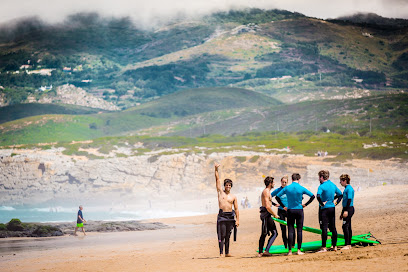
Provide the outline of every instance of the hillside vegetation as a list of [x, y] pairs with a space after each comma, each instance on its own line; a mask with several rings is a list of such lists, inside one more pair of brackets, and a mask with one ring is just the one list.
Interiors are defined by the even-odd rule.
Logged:
[[[181, 18], [155, 29], [145, 29], [133, 24], [129, 18], [104, 18], [94, 13], [70, 15], [63, 24], [49, 25], [38, 20], [30, 19], [15, 23], [14, 27], [3, 27], [0, 31], [0, 83], [14, 92], [4, 92], [8, 105], [23, 102], [29, 94], [36, 93], [39, 87], [45, 85], [57, 86], [68, 83], [89, 91], [100, 90], [113, 90], [114, 94], [104, 91], [104, 99], [126, 108], [187, 88], [192, 88], [235, 85], [242, 86], [250, 79], [255, 88], [269, 89], [263, 93], [274, 94], [276, 87], [263, 81], [271, 78], [294, 77], [291, 87], [304, 94], [315, 88], [330, 87], [345, 87], [355, 89], [377, 89], [404, 88], [408, 87], [407, 74], [408, 52], [407, 27], [399, 21], [386, 27], [374, 24], [352, 23], [340, 20], [325, 21], [307, 17], [300, 14], [277, 10], [246, 9], [212, 14], [201, 18]], [[47, 76], [35, 72], [41, 69], [52, 69]]]
[[[319, 145], [325, 145], [333, 154], [374, 158], [391, 157], [406, 158], [407, 148], [403, 143], [408, 131], [408, 29], [406, 20], [395, 20], [370, 16], [367, 22], [349, 16], [338, 20], [321, 20], [282, 10], [247, 9], [216, 13], [200, 18], [178, 18], [171, 22], [148, 29], [136, 25], [128, 18], [106, 18], [94, 13], [70, 15], [62, 24], [50, 25], [37, 19], [28, 19], [0, 29], [0, 105], [5, 107], [0, 108], [0, 146], [51, 143], [63, 146], [68, 154], [81, 154], [82, 144], [68, 144], [74, 141], [94, 140], [91, 146], [107, 153], [117, 144], [124, 145], [133, 141], [142, 141], [146, 147], [135, 149], [134, 155], [140, 155], [154, 148], [181, 147], [192, 150], [197, 146], [222, 150], [228, 146], [249, 146], [256, 151], [259, 144], [274, 148], [289, 146], [297, 153], [311, 154]], [[120, 111], [110, 112], [81, 107], [63, 105], [56, 89], [63, 85], [69, 86], [74, 96], [70, 101], [87, 100], [82, 90], [102, 102], [108, 102]], [[363, 149], [363, 143], [381, 142], [387, 146], [375, 149]], [[46, 101], [50, 97], [59, 104], [21, 104], [34, 101]], [[368, 150], [376, 150], [368, 155]]]

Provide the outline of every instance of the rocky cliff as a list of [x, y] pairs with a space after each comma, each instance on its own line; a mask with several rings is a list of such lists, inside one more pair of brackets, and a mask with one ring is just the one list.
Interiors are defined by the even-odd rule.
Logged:
[[[113, 111], [119, 110], [119, 107], [113, 104], [86, 92], [86, 91], [73, 85], [66, 84], [56, 88], [56, 95], [45, 94], [41, 96], [37, 103], [57, 103], [77, 105], [81, 106], [101, 109]], [[27, 99], [30, 100], [30, 98]]]
[[331, 178], [337, 185], [340, 174], [347, 173], [351, 175], [353, 187], [359, 186], [363, 187], [387, 184], [405, 184], [408, 173], [406, 165], [393, 160], [385, 161], [376, 161], [354, 160], [346, 163], [328, 162], [326, 158], [316, 157], [306, 157], [299, 155], [281, 155], [263, 153], [245, 152], [215, 153], [208, 155], [203, 154], [147, 155], [122, 158], [111, 158], [92, 160], [82, 157], [64, 156], [60, 149], [42, 150], [8, 150], [0, 150], [0, 205], [32, 204], [46, 202], [53, 202], [91, 198], [96, 201], [107, 201], [111, 198], [130, 199], [144, 201], [153, 197], [158, 198], [193, 199], [198, 196], [203, 197], [209, 197], [214, 196], [215, 186], [213, 168], [214, 161], [221, 163], [221, 178], [231, 178], [234, 182], [234, 193], [244, 192], [256, 188], [263, 187], [263, 176], [269, 175], [274, 176], [278, 186], [281, 177], [298, 171], [302, 176], [302, 183], [313, 190], [318, 187], [317, 172], [322, 169], [328, 169], [331, 174]]

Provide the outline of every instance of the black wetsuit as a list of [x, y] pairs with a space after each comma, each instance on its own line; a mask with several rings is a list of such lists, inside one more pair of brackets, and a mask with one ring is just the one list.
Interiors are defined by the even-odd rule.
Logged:
[[234, 242], [236, 239], [235, 211], [229, 212], [224, 212], [220, 208], [219, 213], [217, 219], [217, 231], [219, 246], [220, 254], [223, 254], [224, 246], [225, 243], [225, 254], [229, 254], [229, 247], [231, 232], [233, 228], [234, 230]]
[[302, 243], [302, 232], [304, 217], [304, 213], [303, 209], [288, 209], [287, 211], [288, 221], [287, 219], [288, 231], [288, 244], [290, 245], [289, 249], [290, 248], [294, 247], [295, 242], [295, 230], [294, 225], [296, 224], [297, 225], [296, 230], [297, 228], [297, 247], [300, 251]]
[[295, 234], [294, 225], [296, 222], [297, 228], [297, 246], [299, 251], [301, 249], [302, 241], [302, 232], [304, 217], [302, 202], [303, 198], [302, 195], [306, 194], [310, 196], [310, 199], [303, 205], [307, 206], [314, 200], [315, 196], [308, 190], [296, 182], [292, 182], [292, 184], [283, 188], [276, 196], [276, 199], [282, 208], [285, 208], [285, 206], [280, 198], [282, 194], [286, 193], [288, 201], [287, 211], [288, 241], [288, 247], [290, 251], [295, 243]]
[[[287, 234], [287, 230], [286, 225], [282, 224], [280, 224], [280, 225], [284, 247], [287, 248], [288, 240]], [[282, 221], [287, 221], [287, 211], [286, 211], [283, 209], [278, 209], [278, 213], [279, 219], [284, 220]], [[293, 243], [294, 243], [295, 239], [295, 237], [292, 238]], [[293, 244], [292, 245], [292, 247], [295, 245]]]
[[349, 202], [347, 206], [345, 207], [343, 207], [342, 214], [346, 211], [348, 212], [348, 216], [345, 218], [343, 218], [343, 223], [342, 227], [344, 235], [345, 241], [345, 245], [351, 245], [352, 231], [351, 223], [351, 219], [354, 214], [355, 211], [354, 206], [350, 206], [350, 204], [351, 200], [349, 198], [348, 202]]
[[259, 253], [263, 253], [263, 248], [266, 236], [270, 235], [265, 252], [269, 252], [269, 250], [278, 235], [278, 233], [274, 222], [272, 218], [271, 219], [271, 215], [263, 205], [261, 208], [260, 206], [260, 218], [262, 222], [262, 228], [261, 235], [259, 241]]
[[342, 192], [338, 189], [336, 185], [329, 180], [325, 180], [318, 188], [317, 195], [317, 199], [319, 203], [319, 221], [320, 227], [322, 231], [322, 248], [326, 248], [327, 236], [327, 230], [329, 229], [332, 233], [332, 237], [331, 246], [334, 247], [337, 245], [337, 232], [335, 222], [335, 200], [338, 199], [337, 204], [342, 198]]

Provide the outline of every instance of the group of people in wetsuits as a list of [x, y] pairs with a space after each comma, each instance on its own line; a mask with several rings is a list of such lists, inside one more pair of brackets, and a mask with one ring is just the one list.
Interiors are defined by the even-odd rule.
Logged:
[[[262, 226], [261, 235], [259, 239], [259, 256], [270, 256], [269, 250], [278, 235], [273, 217], [286, 221], [288, 232], [286, 232], [286, 226], [281, 224], [281, 229], [282, 237], [285, 248], [288, 248], [288, 255], [292, 255], [292, 249], [295, 245], [295, 240], [297, 240], [297, 255], [305, 254], [301, 251], [302, 241], [302, 232], [304, 217], [303, 209], [311, 203], [316, 198], [319, 204], [319, 210], [318, 215], [320, 227], [322, 231], [322, 248], [317, 252], [326, 252], [327, 233], [328, 229], [332, 232], [332, 239], [331, 250], [337, 251], [337, 232], [335, 224], [335, 206], [342, 202], [343, 208], [340, 215], [340, 220], [343, 220], [342, 228], [344, 233], [345, 245], [341, 250], [351, 249], [351, 242], [352, 234], [351, 219], [354, 213], [354, 190], [350, 184], [350, 177], [347, 173], [340, 176], [340, 184], [345, 188], [343, 194], [334, 183], [329, 180], [329, 171], [325, 170], [321, 170], [318, 174], [320, 185], [318, 188], [316, 196], [306, 188], [299, 184], [301, 178], [300, 174], [296, 173], [292, 174], [292, 183], [288, 185], [288, 177], [282, 177], [280, 187], [272, 191], [274, 187], [274, 178], [269, 176], [264, 179], [265, 187], [261, 195], [260, 218], [262, 222]], [[223, 249], [225, 245], [225, 256], [230, 256], [229, 251], [229, 240], [233, 227], [236, 235], [236, 227], [239, 226], [239, 212], [236, 197], [230, 193], [232, 186], [232, 181], [228, 179], [224, 180], [224, 190], [222, 190], [218, 172], [219, 165], [215, 164], [215, 170], [216, 182], [220, 209], [217, 222], [217, 230], [219, 243], [220, 255], [223, 256]], [[267, 235], [271, 236], [264, 251], [264, 243]], [[303, 204], [303, 195], [307, 195], [310, 197], [307, 202]], [[278, 207], [278, 215], [272, 210], [272, 206]], [[277, 203], [271, 201], [274, 196]], [[224, 218], [228, 218], [226, 222]]]

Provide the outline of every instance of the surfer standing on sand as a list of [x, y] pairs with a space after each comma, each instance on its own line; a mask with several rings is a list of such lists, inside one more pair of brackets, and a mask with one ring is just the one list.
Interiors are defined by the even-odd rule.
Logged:
[[[229, 253], [229, 247], [231, 232], [234, 228], [234, 241], [236, 234], [236, 229], [239, 225], [239, 212], [238, 208], [237, 197], [230, 193], [233, 184], [232, 180], [228, 179], [224, 179], [224, 190], [222, 190], [221, 182], [219, 178], [218, 168], [220, 167], [220, 164], [215, 164], [215, 171], [216, 187], [218, 196], [219, 212], [217, 219], [217, 231], [219, 246], [220, 254], [221, 258], [223, 256], [224, 244], [225, 246], [225, 257], [232, 257]], [[233, 211], [232, 206], [235, 206]]]
[[[334, 183], [329, 180], [329, 170], [322, 170], [318, 173], [320, 185], [317, 192], [317, 199], [319, 203], [319, 221], [322, 232], [322, 246], [318, 253], [327, 252], [326, 246], [327, 236], [327, 229], [329, 228], [332, 233], [331, 248], [333, 251], [337, 251], [337, 232], [335, 222], [335, 206], [340, 202], [342, 197], [342, 193]], [[337, 199], [336, 203], [333, 202]]]
[[[262, 206], [260, 208], [260, 218], [262, 222], [262, 226], [261, 235], [259, 241], [259, 257], [264, 256], [271, 256], [269, 250], [278, 235], [278, 233], [274, 221], [270, 216], [277, 217], [273, 210], [272, 211], [272, 206], [271, 189], [274, 188], [274, 178], [269, 176], [265, 178], [264, 183], [266, 187], [263, 191], [261, 195]], [[267, 235], [271, 235], [268, 241], [267, 246], [264, 253], [263, 250], [264, 243]]]
[[[288, 255], [292, 255], [292, 247], [294, 244], [294, 236], [295, 232], [294, 228], [295, 222], [297, 226], [297, 255], [302, 255], [305, 253], [301, 252], [302, 238], [302, 232], [304, 217], [304, 213], [303, 208], [310, 204], [314, 200], [315, 196], [308, 190], [299, 184], [301, 177], [299, 173], [293, 173], [292, 176], [292, 183], [288, 186], [284, 187], [276, 196], [276, 199], [283, 208], [287, 213], [288, 221], [287, 219], [288, 231]], [[285, 206], [280, 198], [280, 197], [286, 193], [288, 203], [287, 207]], [[310, 196], [309, 201], [302, 205], [303, 194]]]
[[[276, 196], [283, 188], [287, 186], [288, 180], [288, 176], [285, 176], [281, 178], [281, 187], [278, 188], [274, 190], [271, 194], [272, 197]], [[287, 236], [287, 230], [286, 225], [282, 224], [280, 224], [280, 225], [284, 247], [287, 248], [288, 239]], [[278, 203], [277, 205], [278, 209], [278, 213], [279, 219], [284, 220], [282, 221], [287, 221], [287, 213]], [[288, 205], [286, 195], [281, 195], [280, 199], [286, 207]], [[294, 238], [293, 241], [295, 240]], [[294, 246], [293, 244], [292, 247]]]
[[343, 208], [339, 219], [344, 221], [342, 227], [344, 233], [345, 245], [342, 249], [343, 250], [351, 249], [352, 228], [351, 225], [351, 218], [354, 214], [355, 210], [354, 209], [354, 202], [353, 204], [354, 196], [354, 190], [350, 184], [350, 176], [347, 174], [342, 174], [340, 177], [340, 184], [344, 187], [342, 204]]

